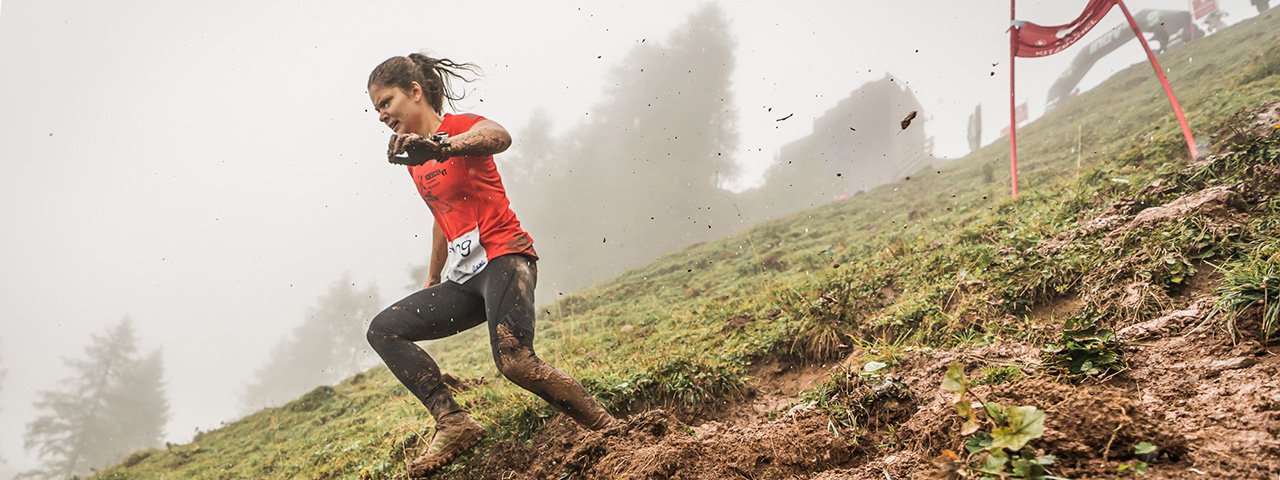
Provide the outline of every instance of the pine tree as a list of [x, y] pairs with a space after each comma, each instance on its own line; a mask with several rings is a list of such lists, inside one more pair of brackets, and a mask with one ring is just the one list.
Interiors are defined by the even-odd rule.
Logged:
[[355, 289], [349, 273], [333, 284], [308, 312], [303, 322], [273, 348], [267, 364], [258, 371], [255, 380], [246, 386], [241, 401], [245, 412], [289, 400], [317, 386], [334, 383], [372, 364], [365, 333], [368, 323], [379, 310], [381, 302], [373, 285], [364, 290]]
[[27, 425], [24, 447], [35, 451], [43, 463], [42, 468], [22, 474], [19, 478], [67, 478], [88, 473], [91, 469], [112, 464], [134, 450], [158, 445], [169, 414], [161, 379], [162, 368], [159, 351], [144, 359], [137, 358], [137, 340], [131, 321], [126, 317], [102, 336], [94, 335], [83, 359], [64, 360], [74, 373], [62, 381], [62, 389], [39, 392], [35, 407], [44, 413]]
[[738, 143], [730, 80], [734, 67], [733, 42], [724, 13], [713, 4], [695, 13], [665, 41], [650, 40], [633, 48], [610, 73], [606, 101], [592, 111], [586, 124], [572, 129], [553, 151], [563, 167], [539, 170], [536, 199], [530, 209], [517, 212], [534, 237], [551, 239], [537, 247], [542, 255], [558, 261], [542, 270], [542, 281], [563, 290], [576, 288], [689, 244], [726, 234], [738, 224], [735, 206], [719, 184], [736, 174], [732, 156]]
[[127, 445], [150, 446], [157, 445], [164, 435], [164, 428], [168, 418], [169, 406], [164, 392], [162, 352], [158, 349], [147, 356], [130, 362], [127, 369], [122, 371], [122, 385], [128, 385], [128, 388], [112, 389], [103, 400], [107, 411], [114, 412], [112, 416], [115, 426], [114, 441]]

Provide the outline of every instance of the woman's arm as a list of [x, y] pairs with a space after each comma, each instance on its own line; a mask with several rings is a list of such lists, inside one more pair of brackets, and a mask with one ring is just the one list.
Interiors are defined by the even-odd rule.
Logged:
[[[504, 151], [511, 145], [511, 138], [508, 131], [497, 123], [487, 119], [478, 122], [468, 130], [448, 138], [447, 144], [437, 143], [434, 139], [421, 136], [415, 133], [401, 134], [391, 134], [387, 155], [390, 162], [395, 164], [416, 166], [432, 160], [444, 161], [451, 157], [482, 156], [494, 155]], [[396, 156], [408, 152], [410, 161], [405, 161]]]
[[447, 243], [443, 233], [438, 224], [433, 226], [433, 233], [432, 250], [427, 278], [424, 288], [428, 288], [441, 282], [441, 275], [447, 256]]
[[504, 152], [511, 144], [511, 138], [509, 132], [499, 124], [491, 120], [485, 119], [478, 122], [465, 132], [456, 135], [449, 138], [449, 145], [442, 148], [442, 153], [447, 157], [478, 156], [487, 156]]

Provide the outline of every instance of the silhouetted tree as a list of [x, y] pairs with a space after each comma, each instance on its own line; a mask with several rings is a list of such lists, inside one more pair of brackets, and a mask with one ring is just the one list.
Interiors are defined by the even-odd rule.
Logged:
[[587, 124], [573, 129], [549, 151], [555, 162], [543, 161], [533, 175], [530, 208], [520, 212], [533, 236], [540, 254], [556, 260], [539, 270], [544, 279], [566, 290], [612, 275], [674, 249], [728, 233], [736, 216], [730, 197], [718, 186], [722, 179], [733, 175], [732, 153], [738, 144], [730, 87], [734, 44], [722, 11], [713, 4], [695, 13], [666, 42], [646, 41], [632, 49], [610, 73], [606, 101], [591, 112]]
[[356, 289], [349, 275], [345, 276], [333, 284], [308, 312], [302, 323], [274, 347], [267, 364], [258, 371], [255, 380], [247, 385], [242, 396], [242, 405], [247, 412], [289, 400], [317, 386], [335, 383], [369, 365], [368, 346], [364, 335], [369, 321], [379, 310], [381, 302], [373, 285], [363, 290]]
[[133, 450], [159, 445], [169, 413], [163, 388], [161, 356], [158, 351], [144, 358], [137, 358], [137, 340], [130, 320], [126, 318], [100, 336], [95, 334], [82, 359], [69, 359], [65, 361], [74, 373], [62, 382], [63, 389], [40, 392], [34, 406], [44, 412], [28, 425], [25, 440], [25, 448], [36, 451], [43, 464], [39, 469], [23, 473], [19, 478], [65, 478], [87, 474], [91, 469], [113, 464]]
[[112, 441], [128, 445], [137, 445], [143, 447], [157, 445], [164, 436], [164, 430], [168, 419], [169, 405], [165, 393], [162, 352], [159, 348], [150, 354], [132, 361], [122, 373], [122, 385], [128, 388], [108, 390], [103, 400], [106, 410], [112, 412], [112, 416], [119, 427]]

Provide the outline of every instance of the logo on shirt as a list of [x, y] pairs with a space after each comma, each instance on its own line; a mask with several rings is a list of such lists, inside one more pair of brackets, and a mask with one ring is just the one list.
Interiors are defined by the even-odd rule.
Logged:
[[442, 176], [447, 175], [447, 170], [443, 168], [441, 169], [429, 172], [422, 176], [422, 182], [428, 181], [438, 176]]

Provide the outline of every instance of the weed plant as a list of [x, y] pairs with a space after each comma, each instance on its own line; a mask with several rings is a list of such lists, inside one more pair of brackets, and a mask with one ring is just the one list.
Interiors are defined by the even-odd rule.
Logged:
[[1051, 372], [1068, 376], [1078, 380], [1090, 377], [1098, 377], [1127, 370], [1124, 353], [1129, 347], [1116, 338], [1112, 330], [1099, 327], [1096, 320], [1086, 318], [1085, 320], [1068, 322], [1058, 343], [1044, 347], [1042, 357], [1043, 364]]

